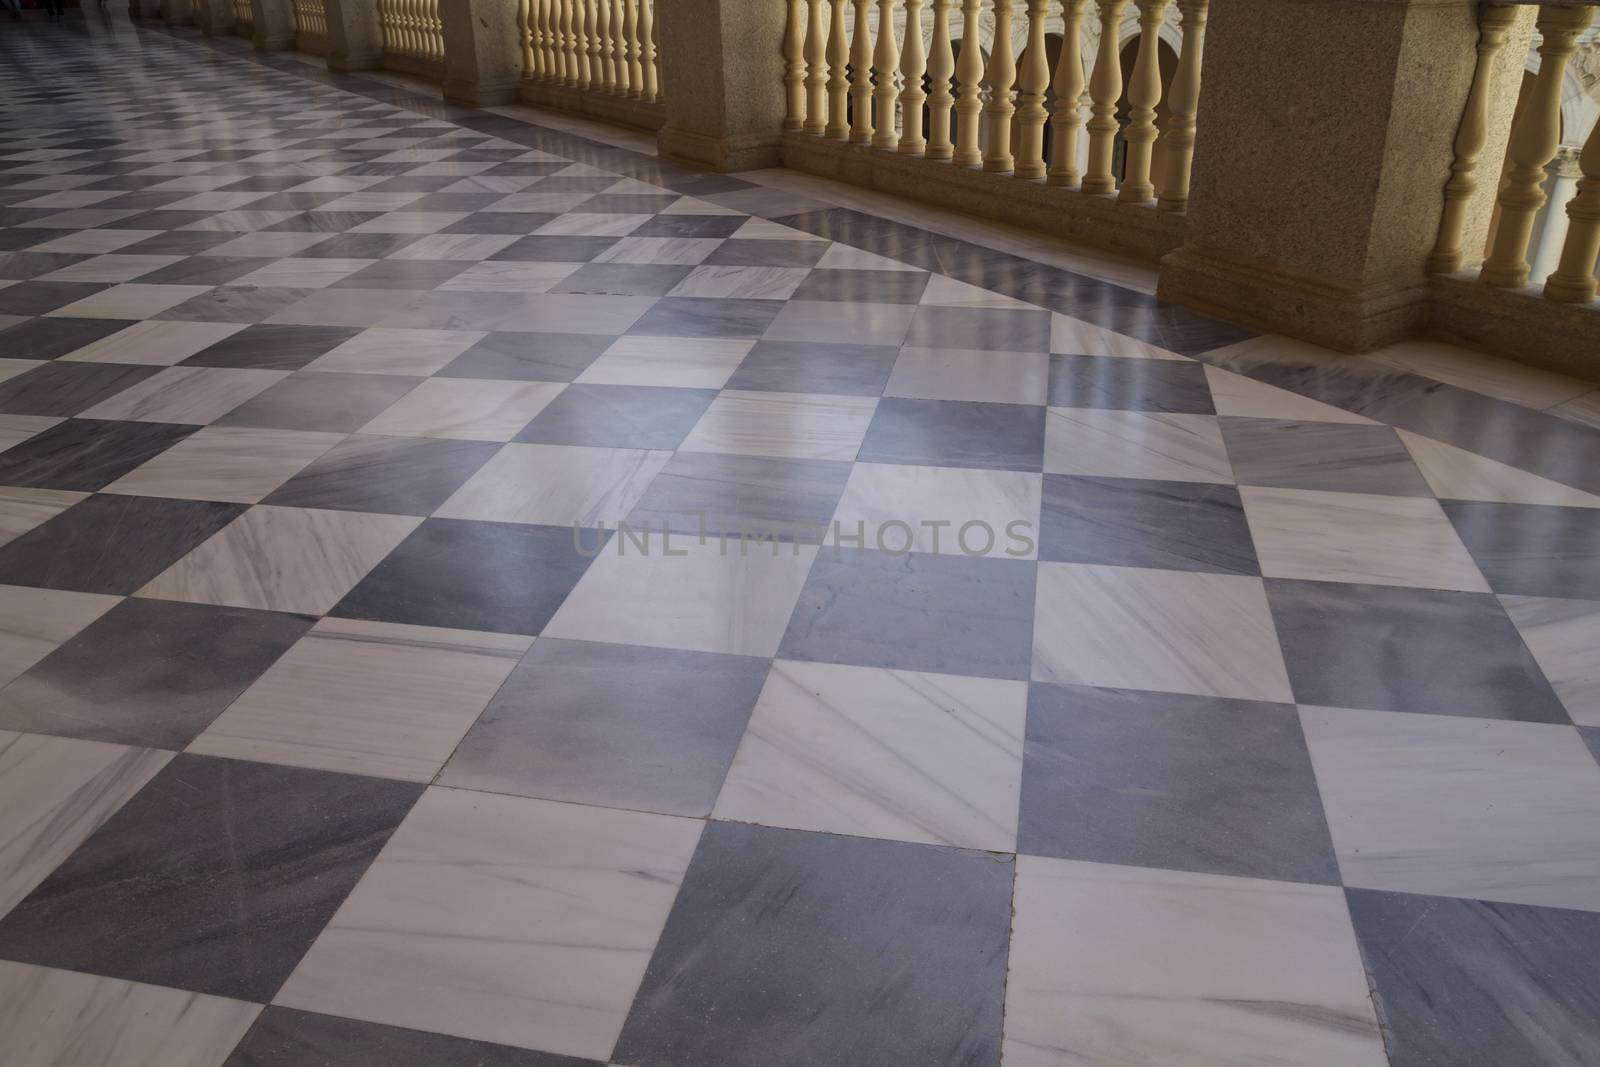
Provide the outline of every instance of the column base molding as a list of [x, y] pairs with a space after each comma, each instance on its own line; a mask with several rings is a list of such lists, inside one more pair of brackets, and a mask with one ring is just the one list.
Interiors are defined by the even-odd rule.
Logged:
[[1436, 276], [1429, 281], [1433, 299], [1429, 332], [1440, 338], [1487, 351], [1551, 371], [1592, 380], [1600, 380], [1600, 299], [1584, 303], [1565, 303], [1546, 299], [1538, 285], [1506, 290], [1479, 282], [1474, 272]]
[[658, 151], [663, 158], [722, 172], [770, 168], [780, 165], [782, 157], [780, 130], [734, 136], [716, 137], [669, 126], [661, 128], [658, 139]]
[[444, 100], [479, 107], [495, 106], [518, 102], [520, 98], [520, 80], [507, 83], [482, 85], [477, 83], [445, 80], [442, 90]]
[[382, 66], [382, 52], [342, 55], [330, 51], [326, 58], [327, 69], [339, 72], [357, 72], [378, 69]]
[[521, 101], [530, 105], [579, 115], [652, 133], [659, 131], [665, 120], [665, 109], [660, 101], [647, 102], [640, 99], [601, 92], [594, 92], [541, 80], [524, 78], [519, 89]]
[[255, 51], [264, 52], [294, 50], [296, 39], [294, 33], [283, 36], [254, 36], [251, 41]]
[[1179, 249], [1162, 258], [1157, 297], [1257, 328], [1283, 334], [1343, 352], [1365, 352], [1421, 334], [1428, 322], [1429, 290], [1426, 280], [1400, 285], [1378, 285], [1350, 288], [1328, 285], [1255, 266], [1210, 257], [1190, 249]]

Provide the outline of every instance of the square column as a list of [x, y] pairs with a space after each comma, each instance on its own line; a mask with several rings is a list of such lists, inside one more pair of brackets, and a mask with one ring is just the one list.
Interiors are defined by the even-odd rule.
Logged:
[[786, 4], [775, 0], [674, 0], [656, 6], [666, 120], [657, 140], [662, 156], [720, 171], [740, 170], [778, 165], [785, 108], [784, 86], [781, 75]]
[[[1458, 130], [1476, 69], [1479, 5], [1473, 0], [1217, 0], [1211, 11], [1185, 242], [1161, 262], [1160, 297], [1345, 351], [1363, 351], [1412, 336], [1425, 326], [1429, 298], [1426, 265], [1438, 231]], [[1480, 186], [1467, 207], [1466, 247], [1481, 249], [1528, 44], [1531, 16], [1517, 23], [1491, 72], [1488, 135], [1478, 166]]]
[[328, 69], [347, 72], [375, 69], [381, 66], [383, 43], [376, 0], [325, 0], [325, 8], [328, 25], [328, 49], [326, 59]]
[[445, 99], [475, 106], [498, 105], [518, 101], [522, 74], [522, 59], [518, 21], [518, 0], [442, 0], [440, 5], [446, 67], [443, 94]]
[[250, 0], [254, 18], [253, 45], [256, 51], [272, 51], [294, 49], [296, 35], [296, 28], [289, 0]]
[[207, 36], [225, 35], [229, 34], [236, 19], [236, 15], [232, 0], [194, 0], [194, 12], [196, 24]]

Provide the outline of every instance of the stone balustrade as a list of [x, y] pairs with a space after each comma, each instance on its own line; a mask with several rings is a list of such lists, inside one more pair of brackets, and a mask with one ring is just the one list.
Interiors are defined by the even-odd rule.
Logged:
[[516, 31], [524, 71], [522, 96], [526, 101], [651, 130], [659, 128], [664, 118], [654, 0], [519, 0]]
[[445, 48], [439, 0], [377, 0], [377, 14], [383, 42], [383, 67], [435, 80], [443, 80], [445, 64]]
[[254, 21], [253, 6], [251, 0], [232, 0], [232, 5], [234, 16], [231, 28], [232, 32], [240, 36], [253, 37]]
[[317, 55], [326, 55], [328, 36], [328, 25], [325, 0], [291, 0], [291, 8], [296, 35], [295, 42], [297, 50]]

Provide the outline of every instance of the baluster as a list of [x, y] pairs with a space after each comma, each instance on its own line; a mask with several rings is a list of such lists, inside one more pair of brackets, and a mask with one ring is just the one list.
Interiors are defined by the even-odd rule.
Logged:
[[1543, 40], [1539, 47], [1540, 69], [1523, 113], [1511, 134], [1508, 153], [1512, 163], [1499, 194], [1500, 216], [1492, 249], [1480, 275], [1483, 281], [1496, 286], [1516, 288], [1527, 284], [1531, 270], [1526, 255], [1535, 217], [1548, 199], [1541, 186], [1546, 176], [1545, 169], [1559, 147], [1561, 114], [1560, 109], [1563, 77], [1578, 36], [1590, 20], [1591, 8], [1558, 7], [1542, 5], [1536, 26]]
[[[1455, 138], [1452, 172], [1444, 190], [1444, 204], [1436, 244], [1427, 261], [1429, 273], [1449, 273], [1461, 269], [1464, 256], [1461, 246], [1468, 202], [1478, 186], [1476, 172], [1480, 154], [1486, 142], [1490, 98], [1489, 83], [1494, 62], [1519, 11], [1516, 6], [1484, 6], [1479, 10], [1479, 38], [1477, 44], [1477, 63], [1471, 88]], [[1189, 17], [1186, 9], [1184, 20], [1186, 57], [1188, 47]], [[1184, 73], [1180, 60], [1179, 78]], [[1175, 78], [1174, 97], [1178, 92]]]
[[983, 156], [979, 146], [979, 117], [983, 109], [980, 84], [984, 76], [979, 21], [982, 0], [961, 0], [963, 20], [962, 46], [957, 64], [958, 85], [954, 107], [957, 137], [952, 161], [958, 166], [977, 167], [982, 165]]
[[614, 43], [612, 39], [610, 24], [610, 0], [596, 0], [596, 11], [591, 65], [595, 68], [592, 77], [596, 88], [605, 93], [615, 89], [614, 69]]
[[823, 0], [807, 0], [808, 10], [803, 49], [806, 73], [804, 84], [806, 95], [803, 129], [806, 134], [822, 135], [827, 123], [827, 88], [828, 74], [824, 64], [825, 56], [825, 25], [822, 6]]
[[1081, 179], [1078, 164], [1078, 147], [1083, 121], [1080, 104], [1085, 86], [1085, 77], [1081, 56], [1081, 30], [1086, 0], [1062, 0], [1063, 33], [1061, 51], [1054, 77], [1055, 111], [1051, 118], [1052, 141], [1048, 183], [1054, 186], [1076, 186]]
[[990, 62], [985, 78], [989, 93], [989, 100], [983, 111], [987, 125], [987, 140], [983, 161], [983, 170], [993, 172], [1012, 172], [1014, 164], [1011, 149], [1011, 122], [1015, 109], [1010, 95], [1016, 76], [1016, 67], [1010, 35], [1011, 31], [1013, 0], [993, 0], [995, 23]]
[[927, 147], [923, 131], [923, 108], [927, 97], [923, 87], [923, 79], [926, 69], [926, 56], [922, 36], [922, 9], [924, 0], [904, 0], [906, 13], [905, 43], [901, 56], [901, 73], [902, 87], [899, 95], [902, 129], [898, 147], [899, 152], [916, 155], [922, 154]]
[[641, 96], [643, 84], [638, 35], [638, 0], [625, 0], [624, 11], [624, 35], [626, 50], [626, 67], [627, 95], [634, 100]]
[[1044, 157], [1044, 126], [1049, 116], [1045, 104], [1050, 77], [1045, 38], [1045, 22], [1049, 0], [1027, 0], [1028, 40], [1018, 83], [1018, 122], [1019, 130], [1015, 176], [1022, 179], [1044, 179], [1047, 172]]
[[1136, 0], [1139, 13], [1140, 39], [1129, 91], [1130, 117], [1124, 135], [1127, 145], [1123, 184], [1119, 198], [1121, 202], [1142, 203], [1154, 199], [1155, 189], [1150, 179], [1153, 149], [1158, 133], [1155, 123], [1156, 109], [1161, 99], [1162, 88], [1159, 64], [1159, 32], [1169, 0]]
[[569, 48], [569, 86], [580, 87], [586, 79], [586, 54], [584, 50], [583, 27], [583, 8], [584, 0], [565, 0], [569, 8], [570, 21], [567, 35]]
[[806, 115], [806, 66], [804, 56], [804, 31], [802, 27], [805, 0], [789, 0], [783, 47], [785, 63], [786, 111], [784, 129], [797, 130], [804, 128]]
[[613, 51], [612, 56], [612, 80], [613, 92], [625, 96], [628, 91], [628, 71], [627, 44], [625, 34], [625, 15], [623, 9], [623, 0], [611, 0], [611, 27]]
[[954, 149], [951, 140], [951, 111], [954, 98], [951, 91], [951, 79], [954, 73], [955, 61], [948, 16], [953, 0], [932, 0], [933, 17], [932, 50], [928, 66], [931, 88], [929, 99], [929, 134], [925, 154], [928, 159], [947, 160], [952, 158]]
[[538, 49], [541, 60], [541, 80], [549, 82], [556, 79], [556, 57], [558, 50], [553, 47], [552, 21], [554, 16], [554, 0], [538, 0], [539, 24], [539, 40]]
[[653, 0], [639, 0], [639, 33], [641, 52], [641, 66], [644, 81], [641, 99], [647, 102], [655, 102], [658, 98], [659, 74], [657, 66], [658, 51], [654, 36]]
[[1169, 116], [1162, 142], [1166, 160], [1162, 190], [1158, 202], [1158, 210], [1166, 212], [1184, 212], [1189, 196], [1196, 127], [1196, 117], [1201, 86], [1203, 51], [1210, 0], [1176, 0], [1182, 16], [1183, 42], [1169, 97]]
[[866, 144], [872, 142], [874, 130], [872, 116], [872, 74], [871, 70], [872, 40], [869, 21], [871, 0], [854, 0], [855, 26], [851, 51], [852, 83], [850, 93], [852, 105], [852, 126], [850, 136], [851, 143]]
[[848, 69], [849, 47], [846, 30], [845, 11], [845, 0], [829, 0], [830, 22], [826, 53], [829, 72], [827, 87], [827, 123], [823, 132], [826, 137], [833, 139], [847, 139], [849, 132], [848, 96], [850, 85], [850, 74]]
[[536, 13], [533, 0], [518, 0], [516, 25], [518, 50], [522, 60], [524, 77], [532, 77], [534, 73], [534, 53], [530, 43], [532, 34], [529, 27], [536, 22]]
[[598, 91], [603, 85], [603, 68], [599, 22], [599, 10], [602, 0], [584, 0], [585, 16], [585, 36], [587, 47], [588, 66], [587, 85], [591, 90]]
[[1565, 206], [1570, 222], [1558, 267], [1547, 279], [1543, 295], [1558, 302], [1583, 303], [1595, 298], [1597, 289], [1596, 264], [1600, 257], [1600, 123], [1591, 132], [1579, 157], [1582, 178], [1578, 182], [1576, 196]]
[[1089, 193], [1108, 193], [1116, 191], [1116, 181], [1112, 170], [1115, 137], [1119, 130], [1116, 112], [1123, 85], [1120, 62], [1119, 28], [1127, 0], [1099, 0], [1100, 22], [1100, 39], [1090, 85], [1092, 102], [1091, 117], [1087, 123], [1090, 144], [1087, 171], [1081, 185], [1082, 191]]
[[873, 65], [875, 118], [875, 131], [871, 143], [873, 147], [891, 151], [896, 149], [898, 141], [895, 110], [898, 97], [896, 82], [899, 60], [899, 48], [894, 25], [894, 9], [898, 0], [878, 0], [879, 26]]
[[578, 83], [577, 39], [576, 28], [578, 24], [577, 11], [578, 0], [559, 0], [561, 7], [560, 37], [562, 48], [562, 79], [564, 86], [575, 87]]

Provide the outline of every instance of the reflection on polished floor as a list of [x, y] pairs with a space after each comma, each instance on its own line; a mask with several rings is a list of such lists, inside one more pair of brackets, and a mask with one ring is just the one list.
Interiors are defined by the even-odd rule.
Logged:
[[1015, 235], [938, 218], [915, 226], [783, 176], [701, 174], [527, 113], [452, 108], [395, 84], [119, 23], [113, 31], [37, 26], [0, 35], [0, 1059], [9, 1064], [735, 1067], [1134, 1064], [1582, 1064], [1600, 1053], [1600, 405], [1593, 387], [1424, 344], [1348, 359], [1162, 305], [1136, 287], [1015, 252]]

